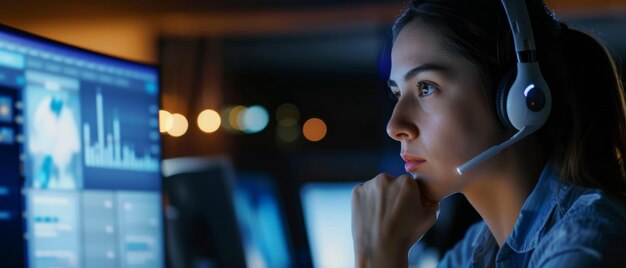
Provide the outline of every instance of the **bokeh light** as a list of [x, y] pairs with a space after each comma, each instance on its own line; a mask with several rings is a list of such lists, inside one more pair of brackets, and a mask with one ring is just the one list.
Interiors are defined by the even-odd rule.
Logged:
[[234, 129], [242, 131], [242, 128], [240, 124], [240, 116], [247, 108], [244, 106], [236, 106], [231, 109], [229, 113], [228, 118], [230, 125]]
[[269, 116], [267, 111], [264, 107], [257, 105], [248, 108], [242, 111], [239, 116], [238, 120], [239, 126], [243, 132], [251, 134], [252, 133], [256, 133], [262, 131], [268, 124], [269, 120]]
[[302, 131], [305, 138], [310, 141], [315, 142], [322, 140], [325, 136], [327, 132], [327, 128], [325, 122], [318, 118], [311, 118], [306, 121], [303, 126], [303, 131]]
[[221, 123], [221, 119], [219, 114], [215, 111], [210, 109], [206, 109], [199, 114], [197, 120], [198, 127], [204, 132], [208, 133], [212, 133], [214, 132], [220, 127]]
[[231, 110], [235, 107], [231, 106], [226, 106], [228, 107], [223, 108], [220, 113], [221, 121], [221, 125], [223, 129], [229, 132], [233, 132], [235, 131], [230, 124], [229, 117]]
[[276, 129], [276, 136], [279, 141], [285, 143], [290, 143], [295, 142], [298, 137], [300, 134], [300, 128], [296, 125], [290, 126], [286, 126], [278, 125]]
[[294, 126], [298, 123], [299, 115], [299, 109], [294, 104], [288, 103], [284, 103], [277, 108], [276, 114], [276, 118], [279, 124], [286, 127]]
[[278, 121], [279, 125], [286, 127], [291, 127], [295, 126], [298, 122], [297, 120], [290, 118], [285, 118]]
[[161, 133], [164, 133], [168, 131], [172, 128], [173, 124], [173, 120], [172, 115], [171, 113], [165, 110], [159, 110], [159, 128]]
[[187, 132], [188, 126], [188, 122], [186, 118], [182, 115], [177, 113], [175, 113], [171, 115], [173, 122], [171, 129], [167, 130], [168, 134], [174, 137], [179, 137], [183, 135]]

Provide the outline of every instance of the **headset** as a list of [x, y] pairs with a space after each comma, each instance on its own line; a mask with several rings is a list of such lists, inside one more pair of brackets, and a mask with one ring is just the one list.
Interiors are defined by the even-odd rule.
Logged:
[[512, 70], [503, 77], [496, 92], [496, 109], [499, 119], [503, 125], [518, 131], [509, 139], [484, 151], [467, 162], [456, 168], [457, 173], [461, 176], [465, 172], [497, 154], [525, 137], [541, 128], [547, 120], [550, 114], [552, 106], [552, 100], [550, 90], [541, 73], [537, 57], [535, 44], [529, 16], [524, 0], [501, 0], [507, 15], [513, 37], [517, 59], [516, 70]]

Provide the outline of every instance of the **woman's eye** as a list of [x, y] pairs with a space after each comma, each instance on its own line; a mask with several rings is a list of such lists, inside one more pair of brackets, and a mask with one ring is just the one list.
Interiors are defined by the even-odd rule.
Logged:
[[420, 81], [418, 84], [418, 92], [420, 97], [424, 97], [428, 96], [432, 94], [437, 90], [437, 86], [435, 84], [428, 82], [424, 81]]

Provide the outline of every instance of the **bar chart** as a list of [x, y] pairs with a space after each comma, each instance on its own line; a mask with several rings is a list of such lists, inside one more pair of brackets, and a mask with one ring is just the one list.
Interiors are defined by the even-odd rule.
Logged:
[[95, 97], [96, 99], [96, 133], [97, 141], [91, 142], [91, 136], [92, 126], [88, 123], [83, 123], [84, 162], [87, 167], [118, 169], [139, 171], [154, 172], [159, 170], [158, 158], [154, 157], [148, 152], [142, 154], [137, 152], [130, 142], [122, 142], [122, 132], [119, 115], [114, 114], [111, 121], [111, 131], [107, 132], [105, 125], [104, 110], [103, 112], [104, 102], [101, 92], [97, 92]]

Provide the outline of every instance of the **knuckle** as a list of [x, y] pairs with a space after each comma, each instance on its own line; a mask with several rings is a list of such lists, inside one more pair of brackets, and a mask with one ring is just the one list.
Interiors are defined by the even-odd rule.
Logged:
[[384, 187], [386, 183], [385, 179], [381, 177], [377, 177], [375, 180], [375, 184], [377, 188], [382, 188]]
[[355, 185], [352, 190], [352, 196], [353, 200], [358, 198], [360, 194], [363, 183], [358, 183], [360, 184]]
[[402, 175], [397, 179], [400, 183], [405, 184], [411, 184], [413, 180], [413, 178], [408, 175]]
[[403, 175], [399, 177], [398, 178], [397, 180], [403, 189], [407, 190], [414, 191], [418, 190], [418, 186], [416, 182], [411, 176], [407, 175]]
[[393, 179], [394, 178], [389, 175], [384, 173], [381, 173], [374, 178], [375, 181], [377, 186], [384, 186], [388, 184], [389, 182], [393, 180]]

